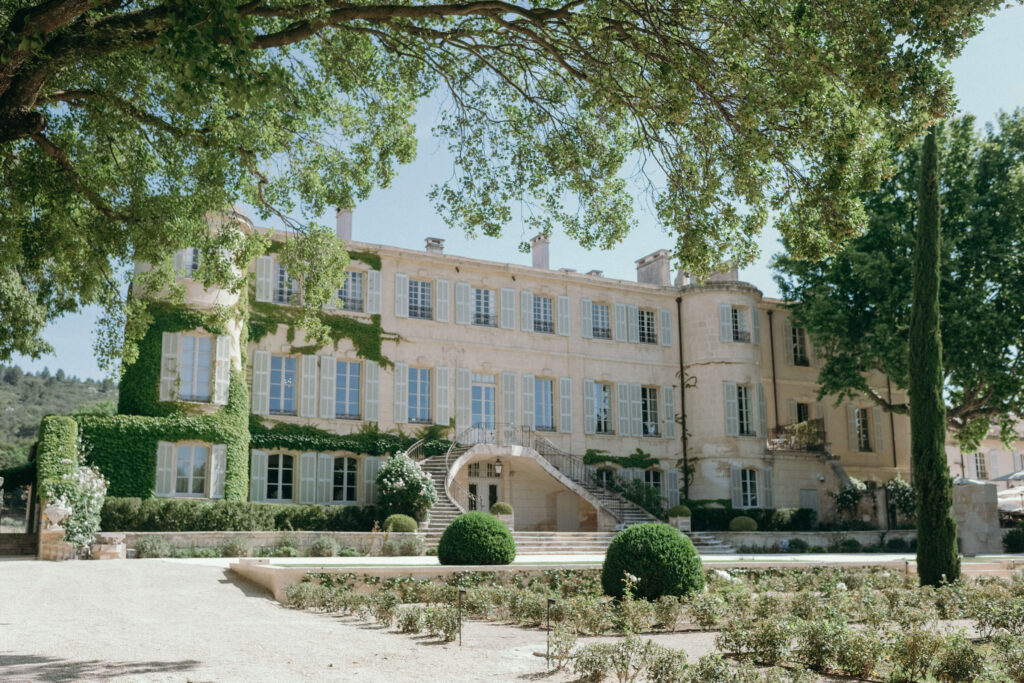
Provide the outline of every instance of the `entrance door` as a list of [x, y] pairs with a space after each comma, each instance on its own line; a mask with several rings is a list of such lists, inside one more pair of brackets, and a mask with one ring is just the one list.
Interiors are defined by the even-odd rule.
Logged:
[[468, 486], [469, 497], [468, 504], [468, 508], [470, 511], [474, 511], [478, 510], [478, 485], [475, 483], [470, 483]]
[[814, 510], [817, 516], [819, 515], [818, 500], [818, 491], [815, 489], [801, 489], [799, 493], [799, 503], [801, 508], [808, 508]]
[[498, 488], [497, 484], [488, 484], [488, 510], [492, 506], [499, 501], [498, 492]]
[[496, 443], [495, 418], [495, 382], [494, 375], [488, 375], [474, 374], [471, 390], [471, 418], [474, 429], [475, 443]]

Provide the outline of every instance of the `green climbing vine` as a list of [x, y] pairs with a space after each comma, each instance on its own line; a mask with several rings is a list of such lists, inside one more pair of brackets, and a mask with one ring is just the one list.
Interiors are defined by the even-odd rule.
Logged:
[[596, 449], [587, 449], [584, 456], [584, 465], [596, 465], [605, 463], [618, 465], [623, 468], [634, 468], [645, 469], [659, 465], [660, 461], [649, 454], [637, 448], [634, 453], [627, 456], [617, 456], [609, 454], [607, 451]]

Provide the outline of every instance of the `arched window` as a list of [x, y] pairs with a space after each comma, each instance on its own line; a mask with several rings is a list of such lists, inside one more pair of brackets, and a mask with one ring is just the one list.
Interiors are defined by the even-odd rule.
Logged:
[[746, 468], [741, 470], [740, 476], [741, 490], [741, 506], [745, 508], [758, 507], [757, 470], [750, 468]]
[[357, 499], [357, 462], [355, 458], [347, 457], [336, 457], [333, 462], [332, 500], [336, 502], [349, 503], [355, 503]]
[[270, 454], [267, 459], [267, 485], [266, 500], [281, 501], [291, 501], [293, 497], [293, 456], [282, 454]]

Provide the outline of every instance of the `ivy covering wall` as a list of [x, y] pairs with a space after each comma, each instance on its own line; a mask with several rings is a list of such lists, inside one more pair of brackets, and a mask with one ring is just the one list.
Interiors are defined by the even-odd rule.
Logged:
[[635, 468], [644, 469], [659, 466], [660, 460], [637, 448], [635, 452], [627, 456], [617, 456], [609, 454], [607, 451], [595, 449], [588, 449], [584, 456], [584, 464], [589, 465], [612, 464], [617, 465], [622, 468]]
[[72, 417], [50, 415], [43, 418], [41, 422], [36, 461], [39, 491], [52, 490], [54, 486], [75, 474], [78, 466], [78, 425]]

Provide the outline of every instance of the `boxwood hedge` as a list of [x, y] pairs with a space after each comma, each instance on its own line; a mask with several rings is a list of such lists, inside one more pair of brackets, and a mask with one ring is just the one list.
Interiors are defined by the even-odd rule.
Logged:
[[514, 560], [516, 553], [516, 545], [511, 533], [505, 525], [490, 515], [482, 512], [469, 512], [458, 517], [450, 523], [443, 533], [438, 544], [437, 551], [440, 564], [445, 565], [508, 565]]
[[609, 546], [602, 569], [601, 579], [604, 592], [613, 597], [622, 597], [624, 593], [626, 574], [635, 576], [634, 597], [655, 600], [664, 595], [683, 595], [703, 589], [705, 581], [702, 564], [698, 553], [689, 538], [671, 526], [661, 523], [647, 523], [630, 526], [615, 536]]

